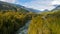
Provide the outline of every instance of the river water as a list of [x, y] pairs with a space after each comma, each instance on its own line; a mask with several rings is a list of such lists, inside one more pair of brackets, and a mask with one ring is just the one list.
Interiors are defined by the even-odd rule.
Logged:
[[30, 24], [30, 20], [24, 25], [26, 26], [24, 26], [17, 31], [17, 34], [27, 34], [29, 25]]

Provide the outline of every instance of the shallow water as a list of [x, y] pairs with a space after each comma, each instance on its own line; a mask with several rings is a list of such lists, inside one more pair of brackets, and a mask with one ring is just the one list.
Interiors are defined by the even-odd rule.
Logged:
[[24, 25], [26, 26], [24, 26], [17, 31], [17, 34], [27, 34], [29, 25], [30, 23], [30, 21], [29, 21]]

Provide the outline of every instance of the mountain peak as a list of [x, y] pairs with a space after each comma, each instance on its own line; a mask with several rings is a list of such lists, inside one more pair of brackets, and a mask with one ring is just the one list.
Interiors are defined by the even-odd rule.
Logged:
[[53, 5], [57, 8], [54, 8], [54, 10], [60, 10], [60, 5]]

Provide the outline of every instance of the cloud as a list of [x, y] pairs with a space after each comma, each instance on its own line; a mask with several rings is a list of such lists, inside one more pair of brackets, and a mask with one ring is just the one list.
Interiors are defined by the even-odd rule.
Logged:
[[50, 10], [54, 8], [55, 7], [51, 5], [51, 1], [53, 0], [48, 1], [50, 0], [35, 0], [28, 3], [26, 3], [23, 5], [29, 8], [33, 8], [35, 9], [42, 10], [46, 9]]
[[53, 0], [51, 4], [54, 5], [60, 5], [60, 0]]
[[29, 8], [34, 8], [35, 9], [42, 10], [46, 9], [50, 10], [54, 8], [56, 8], [52, 5], [60, 4], [60, 0], [0, 0], [1, 1], [3, 1], [11, 3], [19, 4]]
[[15, 3], [17, 1], [15, 0], [0, 0], [1, 1], [12, 3]]

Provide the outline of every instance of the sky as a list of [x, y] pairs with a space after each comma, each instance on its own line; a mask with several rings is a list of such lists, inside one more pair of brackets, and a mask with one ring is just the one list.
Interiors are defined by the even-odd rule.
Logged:
[[60, 0], [0, 0], [1, 1], [12, 3], [17, 4], [30, 8], [32, 8], [43, 11], [44, 10], [46, 9], [51, 10], [56, 7], [53, 5], [60, 5]]

